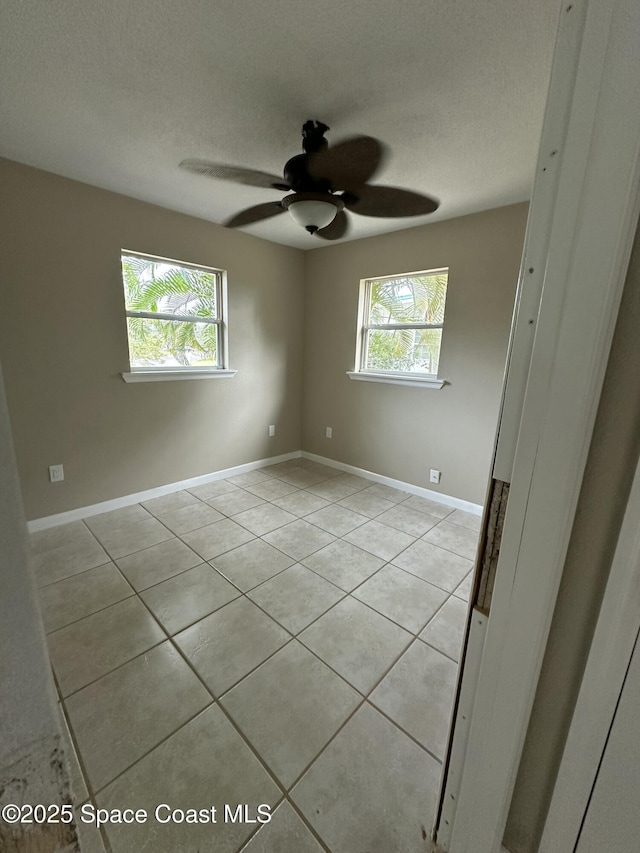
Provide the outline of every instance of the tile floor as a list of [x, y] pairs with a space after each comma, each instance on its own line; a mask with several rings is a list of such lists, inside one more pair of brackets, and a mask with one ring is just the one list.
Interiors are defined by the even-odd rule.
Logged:
[[260, 803], [274, 809], [270, 823], [231, 822], [219, 814], [216, 823], [112, 824], [100, 832], [81, 822], [79, 828], [86, 853], [177, 853], [314, 853], [419, 853], [425, 851], [440, 775], [479, 524], [476, 516], [305, 460], [296, 459], [32, 535], [33, 559], [69, 749], [76, 807], [87, 801], [102, 808], [153, 808], [162, 803], [181, 809], [246, 804], [251, 819]]

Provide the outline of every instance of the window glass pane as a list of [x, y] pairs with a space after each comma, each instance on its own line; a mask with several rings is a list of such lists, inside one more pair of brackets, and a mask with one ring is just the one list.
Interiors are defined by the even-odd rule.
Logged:
[[437, 375], [438, 370], [442, 333], [442, 329], [429, 329], [423, 330], [405, 329], [403, 330], [372, 330], [368, 331], [366, 361], [364, 369], [386, 371], [419, 373]]
[[370, 302], [369, 323], [373, 325], [393, 323], [421, 323], [438, 324], [443, 323], [447, 284], [447, 272], [442, 272], [423, 275], [399, 277], [391, 279], [375, 280], [370, 281]]
[[189, 268], [136, 256], [122, 255], [122, 263], [126, 308], [128, 310], [212, 318], [217, 318], [216, 291], [217, 274], [213, 272]]
[[215, 324], [127, 317], [130, 357], [131, 367], [177, 367], [182, 366], [205, 367], [217, 366], [217, 334], [218, 326]]

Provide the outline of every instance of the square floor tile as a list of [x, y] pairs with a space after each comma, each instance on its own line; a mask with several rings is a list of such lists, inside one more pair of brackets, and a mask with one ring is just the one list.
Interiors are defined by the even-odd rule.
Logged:
[[320, 474], [324, 479], [334, 478], [343, 474], [343, 473], [340, 469], [319, 463], [309, 459], [301, 458], [299, 461], [299, 466], [307, 470]]
[[371, 486], [372, 485], [372, 481], [354, 474], [342, 473], [334, 482], [353, 487], [359, 490], [362, 490]]
[[446, 592], [410, 574], [388, 564], [353, 592], [354, 596], [416, 635], [423, 628], [448, 597]]
[[142, 502], [142, 506], [155, 517], [174, 510], [196, 505], [200, 502], [195, 496], [184, 490], [175, 492], [161, 496]]
[[437, 517], [441, 519], [445, 518], [453, 512], [453, 508], [441, 502], [414, 495], [408, 498], [404, 503], [405, 506]]
[[305, 558], [302, 563], [345, 591], [350, 592], [384, 565], [385, 561], [343, 540], [338, 540]]
[[173, 534], [156, 519], [151, 516], [149, 519], [105, 532], [96, 534], [104, 548], [114, 560], [144, 549], [159, 543], [173, 538]]
[[450, 720], [458, 669], [457, 664], [439, 652], [417, 640], [402, 657], [371, 695], [370, 701], [416, 739], [439, 759], [443, 759]]
[[377, 521], [388, 525], [415, 537], [421, 536], [439, 523], [440, 519], [434, 516], [414, 510], [401, 504], [397, 504], [391, 509], [386, 511], [377, 517]]
[[[231, 516], [254, 507], [264, 504], [264, 500], [260, 497], [248, 491], [243, 488], [233, 492], [210, 499], [208, 503], [211, 507], [216, 509], [225, 516]], [[273, 482], [272, 478], [265, 478], [265, 482]]]
[[339, 500], [339, 505], [363, 515], [369, 518], [373, 518], [380, 515], [384, 512], [393, 508], [395, 504], [371, 492], [370, 489], [366, 489]]
[[60, 546], [31, 556], [30, 561], [35, 577], [37, 585], [41, 587], [46, 585], [110, 562], [109, 556], [92, 535], [90, 539], [84, 540]]
[[264, 539], [275, 547], [297, 560], [301, 560], [333, 541], [336, 538], [303, 520], [300, 519], [266, 535]]
[[359, 601], [349, 597], [342, 600], [299, 635], [299, 640], [363, 694], [368, 693], [413, 639], [412, 635]]
[[441, 766], [420, 747], [371, 707], [365, 704], [349, 721], [292, 791], [292, 798], [333, 853], [424, 853], [435, 813]]
[[473, 583], [473, 570], [461, 582], [454, 591], [455, 596], [463, 600], [468, 602], [470, 597]]
[[219, 696], [239, 681], [290, 640], [290, 635], [250, 601], [243, 597], [225, 606], [178, 634], [174, 639], [214, 695]]
[[276, 810], [269, 823], [264, 825], [250, 840], [248, 844], [242, 848], [241, 853], [323, 853], [324, 849], [319, 843], [288, 802], [284, 801]]
[[447, 517], [447, 521], [453, 523], [466, 527], [471, 530], [475, 531], [479, 533], [480, 531], [482, 519], [482, 515], [469, 512], [464, 510], [456, 509], [451, 515]]
[[201, 500], [208, 501], [216, 497], [233, 492], [239, 487], [227, 479], [222, 479], [194, 487], [187, 490]]
[[459, 660], [467, 614], [468, 606], [465, 602], [455, 596], [451, 596], [419, 635], [421, 639], [456, 661]]
[[387, 561], [391, 560], [408, 547], [414, 541], [414, 537], [373, 520], [361, 526], [345, 536], [345, 540]]
[[255, 469], [228, 478], [228, 482], [232, 483], [243, 488], [248, 485], [252, 485], [272, 479], [272, 475], [266, 472], [262, 469]]
[[478, 532], [445, 520], [429, 531], [422, 539], [470, 560], [475, 560], [478, 544]]
[[183, 535], [183, 540], [205, 560], [209, 560], [235, 548], [253, 539], [254, 535], [230, 519], [224, 519], [215, 523]]
[[[168, 803], [174, 808], [210, 809], [212, 805], [247, 803], [252, 807], [262, 803], [274, 805], [281, 796], [281, 792], [220, 709], [212, 705], [128, 770], [104, 790], [96, 799], [101, 808], [144, 808], [152, 816], [158, 804]], [[223, 813], [217, 814], [215, 823], [190, 824], [169, 822], [159, 826], [153, 819], [144, 824], [112, 824], [107, 827], [112, 853], [179, 853], [235, 853], [255, 828], [255, 824], [225, 822]]]
[[278, 652], [220, 700], [249, 740], [283, 784], [288, 787], [320, 751], [360, 701], [359, 694], [301, 645], [294, 641]]
[[290, 566], [295, 562], [292, 558], [260, 539], [256, 539], [217, 557], [209, 562], [235, 585], [244, 592], [262, 583]]
[[205, 502], [199, 501], [196, 504], [176, 509], [158, 516], [158, 520], [172, 531], [175, 535], [181, 535], [183, 534], [223, 519], [224, 515]]
[[330, 505], [328, 501], [309, 492], [302, 490], [273, 500], [274, 504], [291, 513], [299, 517], [303, 517]]
[[326, 479], [322, 474], [319, 474], [307, 469], [299, 469], [297, 470], [278, 474], [278, 478], [301, 489], [318, 483]]
[[453, 591], [473, 567], [473, 563], [467, 559], [421, 539], [417, 541], [393, 560], [393, 564], [449, 592]]
[[343, 597], [344, 592], [302, 565], [294, 565], [248, 593], [249, 597], [291, 633], [296, 634]]
[[53, 665], [62, 695], [67, 696], [164, 640], [166, 636], [141, 602], [133, 596], [48, 635], [48, 644]]
[[308, 487], [308, 491], [330, 501], [337, 501], [342, 499], [359, 491], [360, 487], [344, 481], [342, 475], [328, 480], [324, 480], [318, 483]]
[[84, 522], [95, 535], [100, 536], [114, 530], [149, 519], [152, 517], [140, 504], [135, 504], [92, 516], [84, 518]]
[[201, 563], [202, 559], [182, 542], [175, 538], [117, 560], [117, 565], [130, 583], [136, 590], [140, 591]]
[[51, 632], [91, 614], [134, 594], [133, 590], [112, 562], [79, 574], [42, 588], [39, 593], [41, 611], [46, 632]]
[[365, 494], [376, 496], [395, 503], [401, 502], [407, 499], [411, 495], [408, 492], [379, 483], [374, 483], [365, 490]]
[[170, 643], [165, 642], [105, 676], [67, 699], [66, 704], [70, 719], [93, 790], [100, 789], [212, 701], [209, 695], [193, 672]]
[[360, 526], [368, 521], [368, 517], [357, 513], [344, 507], [339, 506], [335, 504], [329, 504], [328, 506], [313, 513], [307, 516], [305, 520], [338, 537], [342, 536]]
[[92, 533], [81, 520], [31, 533], [29, 537], [29, 545], [31, 554], [39, 554], [58, 547], [68, 546], [89, 541], [95, 541]]
[[208, 564], [204, 563], [152, 587], [141, 593], [141, 597], [170, 636], [216, 610], [240, 595], [239, 591]]
[[273, 480], [246, 486], [248, 491], [263, 499], [271, 501], [275, 499], [292, 493], [298, 490], [297, 486], [285, 482], [279, 479], [271, 479]]
[[249, 530], [257, 536], [261, 536], [286, 524], [296, 520], [296, 516], [293, 515], [280, 508], [269, 503], [265, 503], [261, 505], [241, 512], [234, 516], [234, 521]]

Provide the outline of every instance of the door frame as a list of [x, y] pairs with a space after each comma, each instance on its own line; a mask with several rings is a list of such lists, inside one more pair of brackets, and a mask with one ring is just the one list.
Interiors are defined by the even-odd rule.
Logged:
[[640, 628], [640, 463], [639, 459], [586, 666], [557, 777], [539, 849], [540, 853], [573, 853], [587, 809], [623, 687]]
[[[640, 8], [633, 0], [576, 0], [563, 4], [527, 235], [499, 429], [494, 474], [511, 482], [492, 604], [482, 649], [466, 658], [481, 657], [477, 673], [463, 663], [459, 689], [475, 679], [471, 716], [464, 726], [456, 716], [449, 756], [463, 755], [457, 768], [450, 761], [440, 803], [456, 800], [448, 828], [436, 823], [435, 836], [439, 847], [452, 853], [493, 853], [499, 851], [541, 667], [572, 527], [638, 217], [640, 173], [640, 56], [637, 50]], [[526, 285], [529, 258], [537, 259], [530, 266], [542, 271], [540, 295], [531, 302]], [[551, 194], [543, 189], [549, 168], [557, 169], [556, 191]], [[545, 218], [549, 228], [534, 228], [534, 216]], [[561, 140], [550, 151], [547, 142], [555, 135]], [[533, 335], [521, 329], [533, 326]]]

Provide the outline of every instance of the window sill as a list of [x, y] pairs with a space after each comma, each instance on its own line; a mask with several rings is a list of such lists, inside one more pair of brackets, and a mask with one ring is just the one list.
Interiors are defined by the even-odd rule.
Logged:
[[391, 384], [434, 389], [439, 390], [447, 383], [446, 380], [440, 379], [436, 377], [423, 377], [394, 374], [354, 371], [346, 371], [349, 378], [353, 380]]
[[193, 380], [210, 379], [229, 379], [235, 377], [237, 370], [219, 369], [211, 370], [185, 369], [183, 370], [177, 369], [175, 370], [141, 370], [120, 374], [126, 383], [154, 382], [163, 381]]

